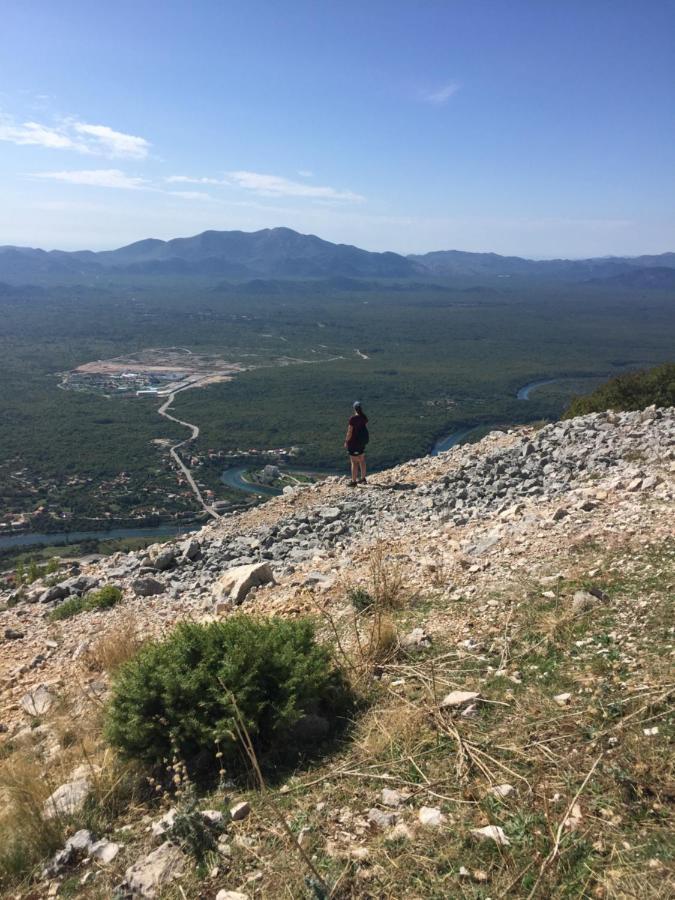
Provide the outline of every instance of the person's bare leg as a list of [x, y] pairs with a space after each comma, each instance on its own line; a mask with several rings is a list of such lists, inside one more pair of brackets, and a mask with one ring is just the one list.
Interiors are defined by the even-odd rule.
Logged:
[[358, 458], [354, 456], [350, 456], [351, 472], [351, 481], [356, 484], [358, 472]]
[[364, 481], [366, 480], [366, 457], [363, 453], [358, 459], [361, 480]]

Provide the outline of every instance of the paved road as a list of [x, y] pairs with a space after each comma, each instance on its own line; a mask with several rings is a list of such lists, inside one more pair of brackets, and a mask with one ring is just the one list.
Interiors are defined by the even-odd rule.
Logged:
[[171, 446], [170, 453], [173, 459], [185, 476], [190, 487], [203, 509], [212, 517], [216, 519], [220, 518], [219, 514], [206, 502], [188, 467], [182, 460], [177, 451], [185, 445], [193, 441], [199, 436], [200, 430], [198, 426], [172, 416], [168, 411], [172, 405], [176, 395], [180, 389], [169, 394], [166, 400], [158, 410], [160, 415], [189, 429], [191, 433], [188, 438]]

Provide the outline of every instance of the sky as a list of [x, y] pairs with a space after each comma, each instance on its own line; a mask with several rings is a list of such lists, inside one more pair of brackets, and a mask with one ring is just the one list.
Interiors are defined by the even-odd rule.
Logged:
[[368, 249], [415, 253], [443, 249], [490, 251], [538, 258], [641, 254], [675, 251], [675, 0], [310, 0], [2, 0], [0, 7], [0, 243], [66, 249], [108, 249], [149, 237], [166, 239], [212, 229], [250, 231], [279, 225]]

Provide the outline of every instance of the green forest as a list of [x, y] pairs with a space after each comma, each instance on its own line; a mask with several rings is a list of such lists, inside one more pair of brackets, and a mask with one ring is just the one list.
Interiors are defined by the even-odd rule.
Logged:
[[[34, 523], [47, 530], [56, 528], [61, 511], [75, 520], [125, 522], [140, 508], [149, 519], [159, 507], [186, 518], [197, 510], [189, 493], [176, 492], [176, 476], [158, 439], [176, 442], [187, 436], [184, 428], [157, 416], [157, 398], [112, 398], [60, 390], [58, 374], [87, 362], [150, 347], [180, 346], [219, 355], [252, 368], [231, 381], [178, 394], [172, 412], [179, 418], [198, 424], [202, 431], [193, 449], [198, 454], [298, 446], [298, 465], [326, 469], [344, 468], [343, 436], [353, 400], [360, 399], [370, 418], [370, 464], [379, 469], [428, 452], [437, 438], [465, 425], [504, 425], [559, 416], [574, 394], [584, 393], [612, 375], [666, 361], [672, 354], [675, 308], [670, 292], [617, 289], [594, 285], [549, 285], [509, 279], [508, 285], [465, 288], [447, 285], [370, 284], [364, 289], [278, 282], [236, 286], [187, 281], [141, 279], [137, 282], [42, 288], [0, 287], [2, 383], [0, 393], [0, 509], [16, 512], [46, 506], [50, 512]], [[537, 389], [526, 402], [516, 399], [516, 390], [527, 382], [550, 378], [565, 379]], [[220, 497], [233, 497], [212, 469], [204, 469], [203, 480]]]

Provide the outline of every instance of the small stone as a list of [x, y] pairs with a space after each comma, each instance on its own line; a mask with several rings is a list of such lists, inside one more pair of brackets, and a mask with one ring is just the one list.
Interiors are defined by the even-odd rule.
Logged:
[[440, 827], [446, 819], [446, 816], [437, 808], [423, 806], [420, 809], [418, 815], [419, 820], [422, 825], [430, 827]]
[[553, 699], [556, 704], [562, 707], [569, 705], [572, 697], [571, 693], [562, 693], [554, 696]]
[[469, 691], [462, 691], [456, 690], [447, 694], [440, 703], [441, 708], [455, 708], [463, 706], [479, 698], [479, 692]]
[[144, 897], [153, 898], [158, 896], [160, 890], [164, 885], [182, 875], [184, 869], [185, 859], [184, 855], [178, 847], [167, 841], [158, 848], [140, 859], [133, 865], [126, 870], [125, 879], [128, 886], [131, 891]]
[[398, 814], [391, 812], [385, 812], [377, 808], [371, 808], [368, 813], [368, 822], [378, 828], [384, 829], [395, 825], [398, 819]]
[[471, 835], [476, 839], [480, 841], [487, 841], [491, 840], [500, 845], [509, 846], [510, 842], [500, 826], [489, 825], [481, 828], [471, 830]]
[[77, 853], [90, 852], [93, 846], [94, 846], [92, 833], [86, 829], [81, 829], [76, 832], [65, 842], [65, 849], [68, 851], [74, 851]]
[[297, 841], [299, 847], [306, 850], [309, 846], [311, 842], [311, 828], [307, 827], [303, 827], [298, 834]]
[[513, 795], [516, 791], [515, 787], [510, 784], [507, 783], [498, 785], [492, 787], [489, 792], [491, 795], [501, 799], [505, 799]]
[[381, 801], [383, 805], [393, 808], [397, 808], [403, 803], [406, 798], [399, 791], [386, 788], [383, 788], [381, 796]]
[[653, 726], [648, 728], [644, 728], [643, 731], [644, 735], [649, 737], [657, 735], [659, 732], [658, 726]]
[[224, 816], [221, 811], [210, 809], [201, 811], [201, 816], [208, 821], [211, 825], [218, 825], [223, 822]]
[[420, 650], [428, 648], [431, 644], [431, 639], [422, 627], [417, 627], [401, 638], [401, 646], [407, 650]]
[[216, 895], [215, 900], [249, 900], [249, 895], [238, 891], [224, 890], [220, 890]]
[[23, 639], [25, 635], [22, 631], [17, 630], [13, 628], [7, 628], [4, 632], [4, 636], [6, 640], [18, 640]]
[[162, 817], [152, 824], [151, 829], [151, 833], [153, 837], [163, 839], [167, 834], [173, 825], [178, 811], [176, 808], [170, 808]]
[[115, 859], [121, 849], [119, 844], [105, 840], [100, 840], [91, 846], [89, 855], [103, 865], [107, 865]]
[[250, 814], [251, 810], [249, 803], [245, 801], [239, 803], [230, 808], [230, 816], [233, 821], [240, 821], [246, 818]]
[[596, 607], [598, 603], [597, 599], [594, 595], [587, 591], [576, 591], [573, 597], [571, 610], [573, 614], [579, 614], [590, 611]]
[[572, 831], [577, 829], [581, 823], [582, 817], [581, 806], [577, 803], [575, 803], [572, 808], [568, 817], [564, 822], [564, 826], [567, 830]]

